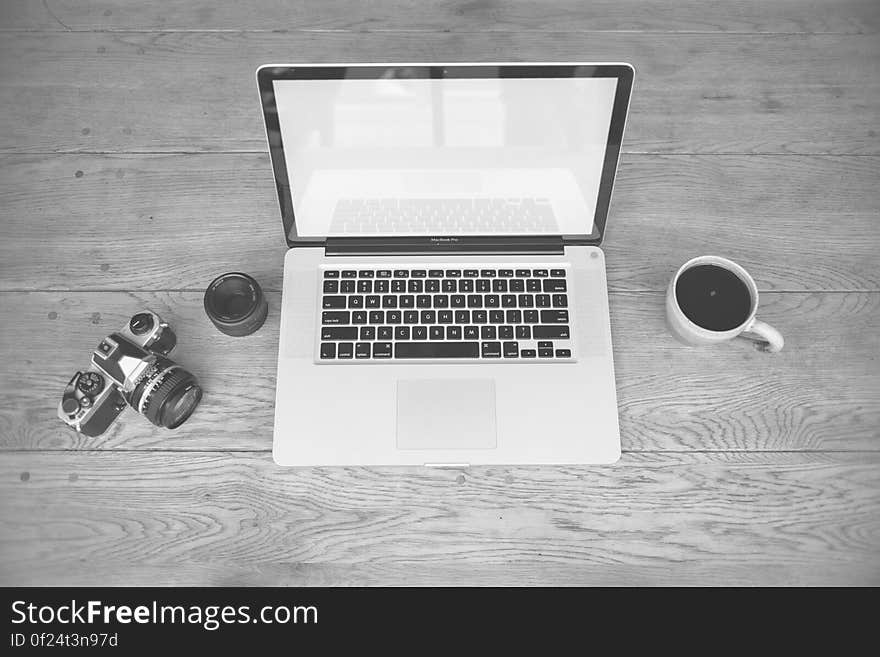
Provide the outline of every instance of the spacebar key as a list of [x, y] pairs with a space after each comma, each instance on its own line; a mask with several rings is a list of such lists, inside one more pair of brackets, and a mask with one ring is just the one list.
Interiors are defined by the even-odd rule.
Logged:
[[460, 358], [479, 358], [479, 342], [395, 342], [395, 358], [401, 359]]

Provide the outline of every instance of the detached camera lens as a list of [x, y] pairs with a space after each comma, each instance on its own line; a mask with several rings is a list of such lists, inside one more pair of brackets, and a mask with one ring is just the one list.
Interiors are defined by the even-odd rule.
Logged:
[[239, 337], [252, 334], [262, 326], [268, 313], [268, 304], [259, 285], [255, 279], [243, 273], [227, 273], [216, 278], [207, 288], [204, 298], [204, 306], [206, 313], [216, 328], [227, 335]]

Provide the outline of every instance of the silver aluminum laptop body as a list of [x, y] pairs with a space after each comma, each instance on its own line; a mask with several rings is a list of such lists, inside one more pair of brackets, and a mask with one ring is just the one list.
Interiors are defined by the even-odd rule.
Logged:
[[265, 65], [256, 71], [288, 249], [285, 257], [273, 447], [274, 461], [285, 466], [377, 465], [567, 464], [614, 463], [621, 455], [604, 256], [600, 250], [634, 75], [629, 64], [492, 64]]

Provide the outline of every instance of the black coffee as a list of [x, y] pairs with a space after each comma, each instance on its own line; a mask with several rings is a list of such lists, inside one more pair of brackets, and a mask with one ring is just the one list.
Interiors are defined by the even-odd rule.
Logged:
[[714, 265], [697, 265], [683, 272], [678, 279], [675, 291], [678, 304], [685, 316], [700, 327], [714, 331], [725, 331], [736, 328], [745, 322], [751, 311], [751, 296], [749, 288], [736, 274], [725, 268]]

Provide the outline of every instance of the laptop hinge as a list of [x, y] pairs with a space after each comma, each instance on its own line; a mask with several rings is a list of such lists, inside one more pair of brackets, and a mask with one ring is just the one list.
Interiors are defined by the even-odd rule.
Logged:
[[496, 255], [500, 253], [517, 255], [556, 254], [564, 254], [564, 242], [562, 236], [541, 236], [413, 237], [327, 237], [325, 245], [325, 254], [330, 256], [421, 255], [475, 254]]

